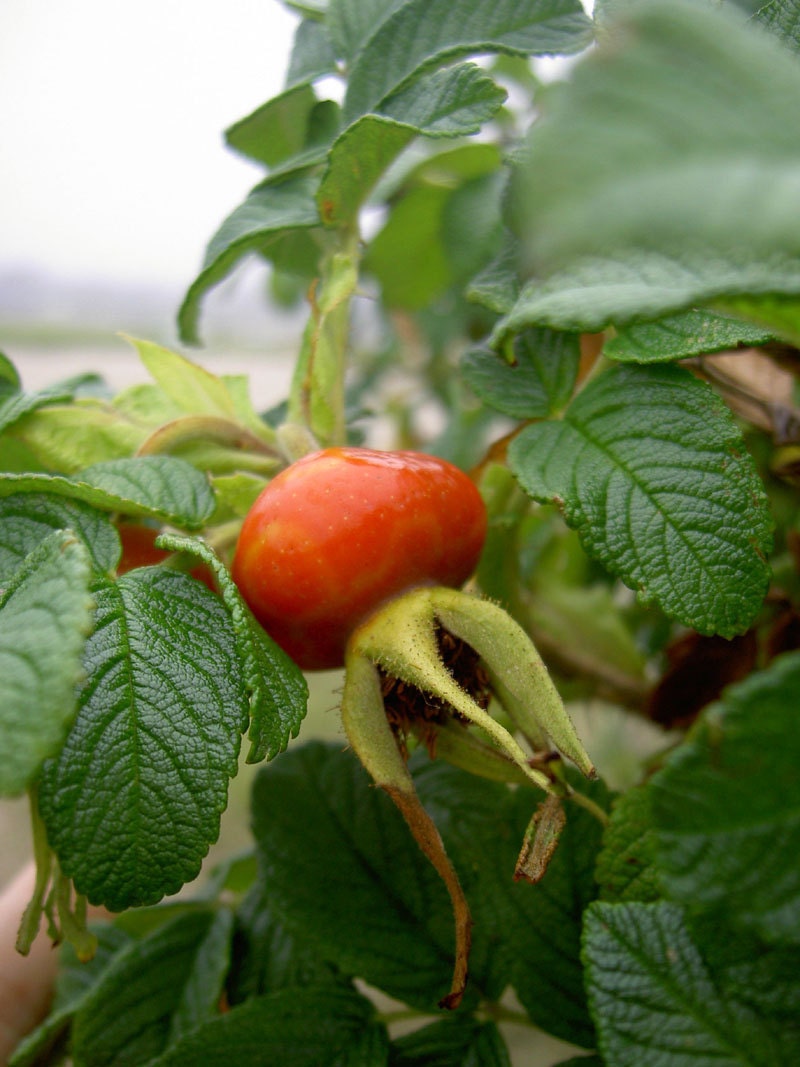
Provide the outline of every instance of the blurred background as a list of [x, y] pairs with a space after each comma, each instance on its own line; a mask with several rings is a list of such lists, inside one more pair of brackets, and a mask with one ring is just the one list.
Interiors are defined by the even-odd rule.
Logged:
[[[0, 178], [0, 347], [19, 367], [28, 388], [85, 369], [99, 369], [114, 388], [143, 376], [118, 333], [124, 332], [176, 347], [175, 311], [200, 265], [206, 241], [264, 172], [224, 148], [223, 130], [282, 89], [297, 17], [276, 0], [141, 0], [135, 6], [107, 0], [73, 0], [55, 5], [45, 0], [5, 0], [0, 7], [0, 135], [5, 153]], [[284, 393], [290, 362], [278, 358], [297, 335], [298, 324], [287, 315], [269, 314], [257, 291], [264, 286], [266, 269], [253, 265], [208, 298], [203, 321], [206, 346], [192, 354], [200, 362], [254, 374], [254, 384], [267, 404]]]

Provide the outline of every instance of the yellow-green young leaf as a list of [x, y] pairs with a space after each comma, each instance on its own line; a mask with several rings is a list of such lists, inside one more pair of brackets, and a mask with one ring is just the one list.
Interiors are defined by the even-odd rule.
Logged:
[[207, 414], [230, 419], [235, 415], [234, 406], [225, 384], [220, 378], [181, 355], [152, 342], [129, 338], [130, 342], [136, 350], [143, 364], [158, 385], [183, 414]]
[[772, 525], [762, 484], [729, 410], [710, 388], [682, 368], [668, 363], [650, 366], [618, 365], [593, 378], [568, 407], [562, 420], [529, 425], [514, 441], [508, 453], [511, 466], [524, 489], [535, 499], [557, 503], [569, 525], [578, 531], [584, 550], [639, 593], [644, 602], [656, 602], [669, 615], [699, 631], [730, 637], [745, 630], [757, 615], [768, 585]]
[[184, 413], [182, 407], [174, 401], [155, 383], [138, 383], [119, 392], [112, 400], [113, 407], [132, 422], [140, 424], [145, 434], [154, 428], [180, 417]]
[[23, 442], [44, 468], [69, 474], [98, 462], [131, 456], [135, 452], [147, 435], [147, 428], [104, 401], [89, 398], [78, 400], [69, 405], [54, 405], [40, 408], [17, 421], [9, 432], [11, 438]]
[[241, 518], [245, 516], [257, 497], [266, 485], [265, 479], [257, 475], [242, 472], [212, 476], [212, 484], [216, 500], [216, 509], [208, 524], [215, 525], [235, 517]]
[[76, 710], [75, 688], [82, 673], [82, 654], [91, 623], [93, 602], [89, 590], [91, 564], [88, 551], [82, 541], [68, 531], [56, 531], [45, 538], [25, 559], [0, 594], [0, 673], [3, 695], [0, 705], [0, 795], [11, 796], [22, 794], [38, 775], [44, 760], [58, 754]]

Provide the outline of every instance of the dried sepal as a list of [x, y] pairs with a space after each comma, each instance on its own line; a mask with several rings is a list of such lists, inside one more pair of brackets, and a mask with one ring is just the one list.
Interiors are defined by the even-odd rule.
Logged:
[[379, 673], [375, 664], [355, 650], [348, 650], [342, 705], [342, 723], [352, 748], [377, 785], [385, 790], [399, 809], [421, 849], [444, 882], [450, 896], [455, 922], [455, 962], [450, 992], [439, 1002], [442, 1008], [455, 1009], [460, 1003], [466, 987], [472, 923], [469, 907], [457, 874], [447, 854], [438, 830], [417, 796], [410, 773], [385, 714]]

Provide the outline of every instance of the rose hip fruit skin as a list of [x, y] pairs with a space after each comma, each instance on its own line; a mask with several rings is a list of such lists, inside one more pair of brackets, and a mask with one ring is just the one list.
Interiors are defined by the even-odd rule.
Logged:
[[[172, 554], [155, 546], [155, 540], [161, 531], [154, 528], [131, 522], [120, 522], [116, 527], [122, 546], [122, 555], [116, 571], [120, 576], [136, 568], [160, 564]], [[191, 570], [190, 574], [209, 588], [213, 592], [217, 592], [213, 574], [207, 566], [201, 564]]]
[[461, 586], [476, 567], [485, 540], [487, 520], [484, 502], [470, 477], [453, 465], [435, 457], [408, 451], [382, 451], [344, 446], [310, 454], [285, 469], [262, 491], [244, 520], [232, 565], [233, 578], [257, 620], [269, 634], [304, 670], [342, 667], [346, 642], [353, 629], [382, 603], [417, 585]]

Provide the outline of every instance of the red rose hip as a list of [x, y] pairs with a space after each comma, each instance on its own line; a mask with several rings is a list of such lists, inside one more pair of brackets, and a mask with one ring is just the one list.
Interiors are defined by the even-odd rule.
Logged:
[[362, 448], [330, 448], [302, 458], [276, 476], [257, 498], [243, 523], [232, 567], [234, 580], [260, 625], [305, 670], [333, 668], [343, 665], [345, 645], [353, 629], [379, 605], [413, 587], [423, 585], [461, 586], [477, 565], [486, 534], [486, 511], [478, 490], [466, 474], [443, 459], [408, 451], [385, 452]]

